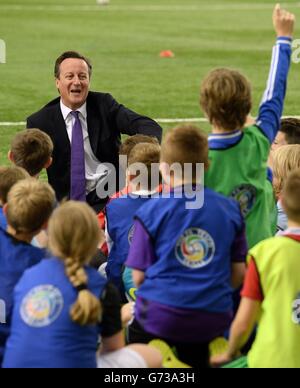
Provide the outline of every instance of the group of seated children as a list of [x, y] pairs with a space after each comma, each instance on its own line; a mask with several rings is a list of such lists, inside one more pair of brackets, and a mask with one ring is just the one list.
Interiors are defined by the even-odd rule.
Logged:
[[[48, 136], [37, 130], [22, 132], [14, 143], [8, 157], [19, 167], [0, 168], [0, 198], [2, 208], [0, 238], [0, 299], [6, 300], [5, 323], [0, 325], [0, 362], [5, 367], [160, 367], [162, 362], [160, 353], [147, 344], [156, 338], [162, 340], [175, 349], [179, 360], [192, 367], [219, 366], [236, 358], [255, 329], [256, 337], [247, 359], [242, 359], [242, 364], [251, 367], [300, 367], [299, 349], [300, 341], [300, 274], [298, 261], [300, 254], [300, 165], [299, 138], [299, 122], [292, 120], [283, 121], [279, 132], [291, 55], [294, 16], [276, 5], [273, 18], [277, 39], [273, 52], [270, 74], [257, 119], [253, 124], [249, 119], [252, 103], [250, 82], [237, 71], [226, 69], [212, 70], [204, 80], [201, 87], [200, 104], [212, 126], [212, 134], [208, 137], [193, 125], [181, 126], [169, 131], [160, 147], [157, 140], [138, 135], [124, 141], [120, 154], [127, 157], [127, 186], [113, 197], [98, 218], [86, 204], [69, 201], [58, 206], [50, 185], [28, 177], [38, 176], [42, 168], [50, 166], [53, 147], [49, 138], [40, 141], [38, 136]], [[230, 326], [229, 344], [226, 353], [210, 357], [210, 342], [228, 332]], [[109, 258], [101, 270], [105, 277], [89, 265], [100, 246]], [[267, 167], [268, 158], [274, 174], [274, 185], [279, 211], [283, 211], [287, 218], [283, 223], [281, 213], [278, 224], [281, 234], [275, 237], [277, 210], [270, 172]], [[233, 291], [242, 286], [242, 298], [237, 314], [233, 315]], [[35, 237], [47, 228], [47, 253]], [[121, 300], [134, 299], [133, 314], [126, 307], [121, 315]], [[129, 346], [125, 346], [124, 325], [126, 329]], [[21, 149], [25, 143], [30, 159]], [[36, 149], [42, 150], [43, 156], [34, 153]], [[39, 163], [31, 161], [35, 154]], [[191, 206], [196, 197], [198, 206]]]
[[[78, 368], [109, 367], [161, 367], [161, 355], [156, 349], [140, 344], [136, 344], [125, 347], [124, 333], [121, 320], [121, 304], [118, 291], [94, 269], [88, 267], [89, 262], [104, 239], [104, 234], [100, 232], [96, 214], [85, 204], [69, 202], [58, 207], [55, 213], [51, 216], [57, 205], [54, 191], [48, 184], [36, 179], [43, 168], [51, 162], [52, 144], [50, 138], [41, 131], [34, 129], [20, 132], [13, 141], [9, 156], [11, 161], [21, 167], [0, 167], [0, 178], [1, 215], [5, 223], [0, 226], [0, 295], [5, 308], [1, 313], [0, 334], [0, 365], [5, 368], [66, 367]], [[47, 227], [47, 251], [33, 245], [39, 245], [35, 238]], [[101, 335], [101, 347], [98, 351], [99, 335]], [[18, 144], [17, 148], [12, 145]]]

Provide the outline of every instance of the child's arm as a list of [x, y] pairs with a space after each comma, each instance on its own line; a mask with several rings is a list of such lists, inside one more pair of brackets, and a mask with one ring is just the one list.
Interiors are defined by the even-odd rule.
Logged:
[[273, 50], [272, 62], [267, 85], [260, 108], [257, 124], [272, 144], [280, 127], [280, 122], [283, 110], [284, 101], [286, 90], [287, 79], [291, 58], [291, 52], [292, 36], [294, 28], [295, 16], [287, 11], [281, 9], [278, 4], [273, 11], [273, 20], [274, 26], [277, 36], [277, 42]]
[[250, 260], [242, 292], [242, 299], [235, 319], [231, 327], [229, 345], [227, 352], [219, 356], [212, 357], [211, 360], [212, 365], [217, 366], [228, 362], [232, 360], [247, 341], [259, 317], [261, 304], [264, 299], [259, 273], [255, 262], [254, 258], [250, 256]]
[[231, 327], [230, 334], [228, 349], [223, 355], [215, 356], [211, 358], [211, 365], [216, 366], [221, 365], [230, 362], [236, 356], [238, 352], [246, 343], [248, 339], [254, 328], [258, 318], [260, 310], [260, 302], [258, 301], [247, 298], [242, 298], [236, 317]]
[[231, 284], [234, 289], [236, 289], [240, 287], [243, 283], [245, 277], [246, 269], [246, 264], [243, 262], [233, 262], [231, 265]]
[[112, 284], [108, 283], [102, 295], [101, 300], [101, 304], [103, 309], [102, 322], [101, 321], [102, 330], [101, 334], [102, 336], [101, 353], [105, 353], [121, 349], [125, 346], [125, 342], [124, 333], [122, 327], [123, 327], [121, 319], [121, 299], [118, 291], [116, 287]]
[[129, 325], [132, 321], [134, 317], [134, 310], [135, 304], [133, 301], [122, 306], [121, 313], [121, 318], [124, 329], [125, 328]]
[[242, 284], [244, 280], [246, 271], [246, 259], [248, 252], [248, 246], [246, 236], [246, 229], [242, 214], [241, 214], [239, 210], [240, 218], [240, 226], [239, 224], [240, 229], [237, 233], [234, 241], [231, 248], [231, 286], [235, 289], [239, 288]]
[[134, 225], [134, 233], [128, 257], [126, 262], [126, 266], [133, 269], [132, 275], [134, 283], [139, 287], [143, 283], [145, 279], [145, 272], [150, 266], [156, 262], [156, 258], [152, 240], [147, 231], [140, 221], [136, 218]]
[[104, 337], [103, 336], [100, 350], [100, 354], [102, 354], [119, 350], [125, 347], [125, 345], [124, 330], [121, 330], [116, 334], [112, 336], [108, 337]]
[[[107, 245], [107, 247], [108, 255], [109, 255], [112, 249], [114, 242], [110, 235], [109, 231], [107, 215], [105, 218], [105, 241]], [[102, 244], [103, 246], [103, 243]]]
[[132, 274], [133, 281], [137, 288], [141, 286], [143, 283], [145, 279], [145, 272], [137, 270], [134, 270], [133, 269]]

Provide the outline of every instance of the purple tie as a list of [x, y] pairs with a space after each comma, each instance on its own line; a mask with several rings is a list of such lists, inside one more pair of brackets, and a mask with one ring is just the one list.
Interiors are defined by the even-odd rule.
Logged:
[[85, 168], [85, 159], [84, 148], [83, 133], [78, 111], [70, 112], [75, 119], [75, 121], [72, 130], [71, 156], [71, 190], [70, 199], [78, 201], [86, 201], [86, 191]]

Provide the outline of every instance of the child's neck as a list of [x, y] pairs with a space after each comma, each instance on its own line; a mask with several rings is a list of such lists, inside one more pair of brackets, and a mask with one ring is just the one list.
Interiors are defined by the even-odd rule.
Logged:
[[170, 182], [170, 186], [174, 188], [178, 187], [187, 186], [192, 186], [198, 184], [192, 180], [177, 179], [173, 178]]
[[[242, 130], [242, 128], [236, 128], [235, 130], [227, 129], [222, 127], [216, 126], [218, 125], [213, 125], [212, 129], [212, 133], [215, 134], [224, 134], [234, 132], [238, 130]], [[247, 118], [245, 123], [243, 127], [248, 127], [254, 125], [256, 121], [255, 120], [250, 114]]]
[[288, 220], [288, 228], [295, 228], [300, 229], [300, 224], [299, 222], [291, 221], [293, 220]]
[[220, 127], [214, 126], [212, 128], [212, 133], [215, 134], [229, 134], [238, 130], [239, 129], [233, 130], [225, 129]]
[[142, 185], [138, 184], [131, 184], [131, 181], [129, 181], [127, 186], [132, 194], [137, 194], [142, 193], [142, 195], [152, 194], [153, 193], [157, 191], [157, 188], [153, 188], [146, 186], [148, 187], [143, 187]]
[[35, 234], [31, 233], [32, 234], [25, 233], [21, 233], [17, 234], [16, 230], [12, 227], [9, 224], [7, 227], [7, 233], [12, 236], [16, 239], [22, 242], [26, 242], [26, 243], [30, 244]]

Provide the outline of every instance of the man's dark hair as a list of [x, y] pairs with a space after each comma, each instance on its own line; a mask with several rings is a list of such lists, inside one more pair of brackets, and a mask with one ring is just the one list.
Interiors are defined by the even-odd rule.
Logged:
[[89, 59], [79, 53], [75, 51], [67, 51], [60, 55], [60, 57], [58, 57], [55, 63], [54, 74], [57, 79], [60, 77], [60, 66], [63, 61], [70, 58], [79, 59], [85, 61], [88, 66], [89, 71], [89, 75], [91, 78], [92, 72], [92, 65]]
[[284, 133], [285, 135], [286, 140], [288, 144], [300, 144], [300, 120], [295, 118], [286, 118], [281, 121], [281, 126], [280, 131]]

